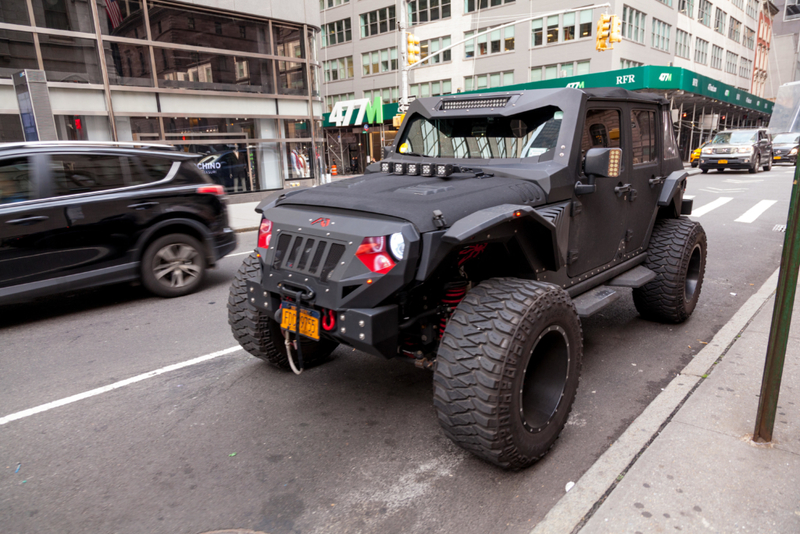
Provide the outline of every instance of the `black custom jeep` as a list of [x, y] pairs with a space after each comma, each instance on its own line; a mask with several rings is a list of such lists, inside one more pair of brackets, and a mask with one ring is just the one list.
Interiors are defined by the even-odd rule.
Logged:
[[620, 297], [622, 287], [633, 288], [633, 301], [641, 316], [665, 322], [683, 322], [693, 312], [701, 290], [706, 260], [706, 235], [699, 224], [681, 216], [691, 213], [691, 201], [683, 199], [687, 177], [677, 151], [666, 99], [617, 89], [564, 89], [422, 98], [412, 104], [387, 158], [369, 167], [366, 175], [309, 189], [287, 192], [257, 208], [263, 215], [256, 250], [244, 262], [231, 287], [228, 310], [234, 336], [248, 352], [279, 367], [301, 371], [304, 364], [322, 360], [341, 344], [383, 357], [405, 360], [434, 371], [434, 402], [444, 433], [458, 445], [499, 466], [516, 469], [528, 466], [549, 450], [566, 422], [578, 387], [582, 353], [581, 317], [590, 316]]

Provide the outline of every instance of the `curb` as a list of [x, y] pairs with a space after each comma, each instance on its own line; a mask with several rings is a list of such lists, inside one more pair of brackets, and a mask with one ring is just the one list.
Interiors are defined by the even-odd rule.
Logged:
[[677, 412], [711, 370], [718, 360], [725, 355], [737, 338], [776, 290], [779, 271], [778, 267], [755, 294], [751, 296], [705, 347], [693, 359], [664, 389], [643, 412], [614, 443], [589, 469], [566, 495], [562, 497], [530, 534], [553, 534], [574, 533], [580, 530], [615, 487], [617, 483]]

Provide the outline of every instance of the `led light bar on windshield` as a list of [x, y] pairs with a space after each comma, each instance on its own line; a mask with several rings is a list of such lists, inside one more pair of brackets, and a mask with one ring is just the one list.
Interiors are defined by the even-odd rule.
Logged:
[[505, 107], [511, 97], [490, 97], [492, 98], [487, 98], [463, 100], [443, 100], [440, 109], [445, 110], [472, 109], [481, 108], [492, 108]]

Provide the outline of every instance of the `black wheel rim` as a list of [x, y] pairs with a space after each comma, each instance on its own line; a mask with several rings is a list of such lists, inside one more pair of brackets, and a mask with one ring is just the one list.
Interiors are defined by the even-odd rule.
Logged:
[[693, 248], [689, 263], [685, 283], [685, 293], [684, 298], [685, 302], [691, 302], [694, 298], [699, 283], [702, 258], [702, 253], [701, 246], [698, 244]]
[[195, 282], [201, 274], [200, 257], [196, 249], [187, 243], [171, 243], [161, 248], [154, 256], [152, 269], [154, 277], [160, 284], [170, 288], [183, 288]]
[[524, 427], [530, 432], [540, 432], [549, 424], [558, 410], [568, 379], [570, 356], [570, 349], [565, 330], [557, 325], [551, 325], [541, 333], [534, 344], [529, 361], [524, 371], [520, 392], [520, 414]]

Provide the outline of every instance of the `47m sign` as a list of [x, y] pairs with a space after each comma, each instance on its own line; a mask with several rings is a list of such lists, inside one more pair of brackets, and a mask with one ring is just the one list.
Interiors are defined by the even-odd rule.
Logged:
[[[364, 124], [366, 118], [367, 124], [379, 124], [384, 122], [382, 97], [377, 96], [371, 104], [368, 99], [358, 99], [354, 100], [337, 102], [332, 109], [328, 120], [338, 127]], [[351, 122], [356, 111], [355, 121]]]

